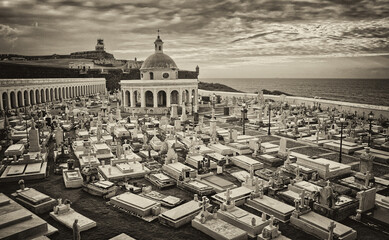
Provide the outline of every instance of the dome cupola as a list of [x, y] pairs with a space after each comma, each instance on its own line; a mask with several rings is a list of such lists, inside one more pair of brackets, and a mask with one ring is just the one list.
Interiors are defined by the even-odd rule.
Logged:
[[163, 42], [159, 34], [159, 29], [157, 38], [154, 42], [155, 48], [155, 53], [146, 58], [142, 65], [140, 69], [141, 71], [141, 79], [147, 80], [162, 79], [178, 79], [178, 68], [176, 64], [173, 59], [164, 53], [163, 52]]

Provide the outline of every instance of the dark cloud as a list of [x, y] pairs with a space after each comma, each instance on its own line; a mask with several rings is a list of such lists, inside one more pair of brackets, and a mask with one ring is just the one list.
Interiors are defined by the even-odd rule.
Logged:
[[212, 64], [220, 63], [227, 64], [239, 64], [240, 62], [255, 61], [263, 56], [359, 55], [372, 54], [388, 54], [389, 41], [389, 0], [296, 0], [292, 1], [280, 0], [231, 0], [227, 1], [211, 0], [206, 1], [198, 0], [113, 0], [109, 1], [97, 0], [45, 0], [37, 1], [33, 0], [15, 1], [9, 0], [0, 3], [0, 53], [10, 52], [36, 54], [67, 53], [74, 51], [93, 49], [96, 37], [101, 37], [105, 39], [107, 50], [114, 52], [116, 57], [131, 59], [135, 57], [146, 58], [153, 50], [153, 43], [157, 29], [161, 29], [161, 33], [166, 45], [165, 50], [177, 59]]
[[237, 39], [232, 41], [231, 43], [235, 43], [240, 41], [249, 39], [253, 39], [265, 36], [270, 34], [274, 34], [279, 32], [281, 31], [271, 31], [273, 32], [268, 32], [256, 34], [248, 37], [240, 38]]

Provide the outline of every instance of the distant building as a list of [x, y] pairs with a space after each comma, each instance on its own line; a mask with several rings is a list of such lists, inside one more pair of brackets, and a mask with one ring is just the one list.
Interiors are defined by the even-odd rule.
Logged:
[[78, 69], [86, 71], [90, 69], [93, 69], [94, 67], [94, 63], [92, 62], [70, 62], [69, 64], [69, 68], [74, 69]]
[[105, 49], [104, 44], [104, 40], [102, 39], [97, 39], [97, 43], [94, 51], [88, 51], [74, 52], [70, 54], [70, 57], [73, 58], [79, 58], [98, 59], [114, 59], [114, 56], [111, 54], [106, 52]]
[[190, 110], [193, 104], [193, 110], [197, 110], [198, 88], [198, 71], [180, 71], [173, 59], [163, 52], [163, 42], [159, 35], [155, 41], [155, 53], [148, 57], [143, 63], [140, 68], [140, 80], [121, 80], [122, 100], [122, 104], [126, 111], [143, 113], [147, 112], [160, 113], [165, 113], [173, 105], [181, 106], [188, 105], [186, 109]]
[[97, 39], [97, 43], [95, 47], [95, 50], [98, 51], [105, 51], [104, 44], [104, 40], [102, 39]]

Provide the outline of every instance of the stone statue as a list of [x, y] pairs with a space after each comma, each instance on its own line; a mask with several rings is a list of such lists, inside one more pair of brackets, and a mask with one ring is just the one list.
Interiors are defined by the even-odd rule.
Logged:
[[365, 153], [361, 154], [360, 159], [360, 172], [363, 173], [372, 172], [373, 168], [373, 161], [375, 157], [370, 153], [370, 149], [368, 146], [365, 150]]
[[80, 234], [80, 228], [78, 224], [78, 219], [74, 219], [76, 220], [74, 221], [72, 229], [73, 229], [73, 240], [79, 240], [81, 239]]
[[329, 232], [328, 239], [329, 240], [333, 240], [334, 227], [335, 229], [336, 225], [334, 222], [334, 221], [331, 221], [329, 226], [328, 227]]
[[25, 184], [23, 179], [21, 179], [21, 181], [20, 179], [18, 183], [20, 187], [21, 192], [22, 191], [25, 190]]
[[333, 207], [335, 202], [334, 193], [329, 181], [327, 181], [327, 185], [323, 188], [320, 191], [319, 204], [320, 204], [329, 208]]

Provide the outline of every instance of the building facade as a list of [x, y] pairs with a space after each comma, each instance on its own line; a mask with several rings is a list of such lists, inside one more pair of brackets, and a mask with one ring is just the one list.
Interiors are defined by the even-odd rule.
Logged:
[[174, 60], [163, 52], [163, 42], [159, 35], [158, 36], [154, 43], [155, 47], [155, 53], [148, 57], [143, 63], [140, 69], [140, 80], [121, 80], [120, 84], [122, 93], [122, 105], [126, 111], [137, 113], [155, 113], [159, 114], [166, 113], [172, 105], [182, 106], [185, 104], [189, 109], [193, 108], [196, 112], [198, 100], [198, 81], [197, 77], [198, 73], [198, 66], [195, 75], [191, 74], [190, 78], [179, 78], [179, 70]]
[[0, 105], [0, 110], [13, 109], [21, 107], [34, 105], [65, 99], [69, 99], [81, 96], [87, 96], [106, 92], [106, 82], [105, 78], [45, 78], [43, 79], [1, 79], [0, 84], [0, 94], [1, 98]]

